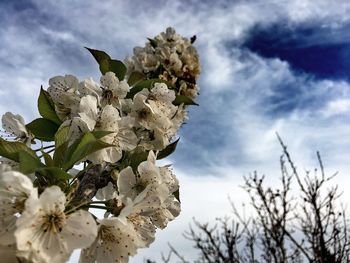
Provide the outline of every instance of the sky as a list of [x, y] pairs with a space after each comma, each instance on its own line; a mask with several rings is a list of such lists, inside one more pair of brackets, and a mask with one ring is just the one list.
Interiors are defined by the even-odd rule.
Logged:
[[[346, 0], [272, 0], [202, 1], [150, 1], [74, 0], [70, 1], [44, 0], [0, 0], [0, 115], [8, 111], [23, 115], [28, 122], [38, 116], [36, 101], [41, 85], [47, 87], [49, 78], [57, 75], [74, 74], [80, 79], [93, 78], [99, 80], [99, 71], [96, 63], [83, 46], [104, 50], [113, 57], [121, 60], [132, 54], [133, 46], [143, 46], [147, 37], [153, 37], [171, 25], [178, 33], [186, 37], [197, 36], [195, 45], [199, 52], [202, 65], [202, 73], [199, 81], [200, 95], [197, 100], [200, 106], [191, 108], [188, 121], [179, 133], [180, 141], [176, 151], [165, 163], [171, 163], [180, 181], [182, 208], [182, 214], [164, 230], [157, 233], [156, 241], [150, 248], [142, 250], [131, 262], [141, 262], [145, 257], [158, 258], [161, 251], [166, 251], [168, 241], [190, 260], [195, 256], [196, 252], [181, 235], [187, 228], [193, 217], [203, 222], [214, 222], [216, 217], [231, 214], [228, 196], [237, 204], [247, 201], [247, 196], [240, 187], [243, 183], [243, 177], [256, 170], [260, 174], [265, 174], [268, 182], [275, 185], [279, 178], [279, 158], [282, 150], [274, 133], [279, 133], [301, 172], [317, 166], [316, 151], [320, 151], [327, 174], [339, 173], [333, 182], [340, 185], [342, 191], [350, 182], [350, 116], [350, 2]], [[344, 192], [343, 199], [345, 203], [350, 197], [350, 193]], [[77, 262], [77, 254], [73, 254], [70, 262]]]

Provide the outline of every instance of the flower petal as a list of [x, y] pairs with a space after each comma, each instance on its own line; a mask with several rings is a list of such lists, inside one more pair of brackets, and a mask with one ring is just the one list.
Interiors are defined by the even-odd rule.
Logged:
[[93, 243], [97, 236], [97, 226], [95, 220], [89, 212], [83, 210], [79, 210], [67, 216], [66, 226], [62, 229], [61, 235], [68, 247], [71, 251], [78, 248], [85, 248], [89, 246]]

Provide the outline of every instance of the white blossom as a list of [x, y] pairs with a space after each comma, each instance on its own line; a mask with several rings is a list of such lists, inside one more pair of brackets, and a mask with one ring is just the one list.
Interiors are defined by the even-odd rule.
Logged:
[[144, 73], [151, 78], [159, 78], [175, 84], [178, 95], [179, 94], [194, 98], [198, 93], [198, 87], [196, 83], [201, 70], [198, 53], [192, 45], [191, 41], [177, 34], [174, 29], [169, 27], [166, 31], [161, 33], [143, 47], [138, 47], [134, 49], [134, 55], [126, 60], [127, 68], [127, 75], [129, 76], [131, 72], [136, 71]]
[[23, 212], [25, 205], [26, 201], [30, 198], [37, 198], [37, 191], [34, 187], [30, 179], [26, 176], [16, 171], [12, 171], [11, 168], [5, 165], [1, 164], [0, 167], [0, 201], [1, 205], [0, 210], [1, 214], [0, 223], [0, 244], [6, 245], [15, 243], [14, 231], [16, 230], [16, 222], [19, 214]]
[[97, 99], [99, 104], [100, 104], [100, 99], [102, 95], [102, 89], [99, 84], [95, 82], [91, 77], [90, 79], [84, 80], [79, 83], [78, 88], [79, 93], [80, 97], [84, 97], [88, 95], [92, 95], [93, 96]]
[[171, 103], [176, 99], [175, 92], [172, 90], [168, 89], [167, 85], [164, 83], [155, 83], [148, 96], [148, 102], [151, 106], [157, 106], [164, 113], [165, 113], [168, 118], [171, 118], [175, 114], [177, 107]]
[[148, 155], [148, 160], [143, 162], [138, 166], [136, 175], [130, 166], [122, 170], [119, 175], [117, 183], [119, 194], [125, 198], [129, 198], [134, 201], [138, 195], [148, 187], [150, 192], [157, 192], [158, 197], [162, 200], [167, 197], [168, 191], [161, 186], [162, 182], [161, 175], [159, 169], [155, 164], [154, 155], [152, 151]]
[[78, 108], [80, 99], [77, 93], [79, 83], [78, 79], [74, 76], [70, 75], [64, 76], [58, 76], [54, 77], [49, 80], [49, 87], [47, 91], [55, 104], [55, 109], [58, 116], [63, 120], [70, 116], [71, 113], [75, 113]]
[[4, 157], [0, 157], [0, 167], [2, 166], [6, 166], [12, 168], [9, 170], [13, 170], [18, 171], [19, 169], [19, 163]]
[[[114, 139], [119, 130], [119, 126], [118, 122], [120, 118], [118, 110], [111, 105], [106, 105], [100, 113], [94, 123], [94, 130], [109, 131], [113, 133], [107, 135], [102, 138], [102, 141], [107, 142], [105, 143], [113, 144]], [[111, 147], [100, 150], [88, 156], [88, 159], [94, 163], [99, 163], [108, 162], [113, 163], [118, 161], [121, 157], [121, 150], [116, 145], [115, 147]]]
[[69, 214], [65, 214], [65, 207], [66, 199], [65, 195], [58, 186], [52, 186], [45, 189], [38, 199], [28, 200], [26, 203], [25, 210], [22, 215], [17, 221], [17, 229], [15, 233], [17, 244], [17, 248], [19, 252], [26, 259], [36, 263], [52, 262], [53, 263], [65, 262], [69, 257], [73, 250], [79, 248], [85, 248], [91, 245], [97, 235], [97, 227], [95, 221], [89, 212], [83, 210], [79, 210]]
[[124, 197], [124, 200], [130, 198], [133, 204], [132, 206], [128, 205], [121, 211], [121, 215], [126, 214], [131, 214], [148, 215], [154, 225], [160, 228], [166, 227], [167, 223], [179, 215], [180, 211], [180, 202], [174, 197], [173, 193], [179, 189], [179, 183], [169, 166], [157, 167], [155, 164], [156, 157], [152, 151], [149, 154], [147, 161], [141, 163], [138, 167], [138, 172], [136, 176], [130, 166], [121, 171], [118, 180], [118, 188], [120, 195]]
[[98, 236], [94, 243], [87, 249], [82, 250], [79, 263], [127, 263], [130, 256], [135, 255], [138, 248], [144, 247], [144, 241], [141, 239], [132, 222], [127, 222], [126, 224], [116, 217], [103, 219], [98, 221], [100, 225], [99, 226]]
[[99, 117], [99, 111], [98, 107], [97, 98], [93, 96], [89, 95], [82, 97], [79, 106], [79, 115], [82, 120], [86, 123], [89, 130], [93, 131], [95, 127]]
[[165, 130], [171, 127], [171, 122], [167, 116], [161, 110], [155, 102], [151, 105], [148, 100], [149, 92], [148, 90], [143, 90], [136, 94], [134, 98], [134, 105], [133, 110], [130, 115], [135, 118], [136, 123], [141, 126], [147, 129], [152, 131], [156, 128], [161, 128], [159, 129]]
[[147, 90], [143, 90], [136, 94], [134, 100], [133, 111], [129, 114], [134, 117], [138, 125], [150, 131], [146, 133], [142, 130], [138, 129], [138, 136], [140, 139], [140, 145], [148, 150], [162, 150], [168, 145], [182, 124], [185, 117], [183, 105], [179, 107], [176, 106], [172, 103], [175, 99], [175, 94], [173, 90], [168, 89], [167, 85], [163, 83], [155, 83], [153, 88], [149, 91]]
[[17, 139], [27, 144], [28, 145], [30, 145], [34, 137], [27, 129], [25, 125], [25, 121], [21, 115], [14, 115], [14, 114], [10, 112], [6, 112], [2, 117], [2, 126], [5, 131], [15, 136], [15, 139]]
[[118, 197], [118, 193], [114, 186], [115, 185], [111, 182], [109, 182], [106, 186], [98, 190], [95, 197], [99, 200], [110, 200]]
[[161, 229], [163, 229], [167, 226], [168, 222], [173, 220], [174, 219], [180, 214], [181, 208], [180, 203], [175, 197], [171, 195], [164, 201], [163, 202], [159, 208], [150, 215], [152, 223], [157, 227]]
[[127, 82], [123, 80], [124, 81], [120, 81], [116, 75], [112, 72], [107, 72], [106, 74], [101, 77], [100, 82], [104, 89], [102, 95], [102, 99], [105, 105], [106, 104], [111, 104], [116, 107], [120, 109], [121, 107], [122, 101], [126, 96], [130, 88]]

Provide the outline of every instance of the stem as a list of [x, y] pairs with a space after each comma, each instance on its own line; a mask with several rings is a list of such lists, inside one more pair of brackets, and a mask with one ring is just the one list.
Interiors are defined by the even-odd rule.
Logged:
[[35, 151], [38, 151], [51, 148], [56, 146], [54, 145], [48, 145], [50, 146], [41, 147], [37, 149], [33, 150]]
[[[48, 154], [54, 151], [56, 149], [51, 149], [53, 150], [49, 150], [48, 152], [45, 152]], [[44, 156], [42, 155], [41, 155], [37, 158], [42, 158]]]
[[107, 201], [92, 201], [88, 204], [106, 204]]
[[112, 207], [102, 206], [92, 205], [95, 204], [104, 204], [107, 202], [105, 201], [93, 201], [89, 202], [84, 202], [76, 206], [65, 212], [66, 214], [70, 214], [70, 213], [74, 212], [80, 208], [85, 206], [89, 208], [104, 209], [104, 210], [111, 209], [112, 209]]
[[73, 177], [69, 183], [70, 186], [73, 184], [78, 177], [79, 175], [79, 173], [77, 174]]
[[79, 206], [74, 207], [64, 213], [69, 214], [76, 211], [78, 209], [89, 204], [91, 202], [84, 202], [78, 205]]
[[102, 209], [107, 210], [107, 207], [105, 206], [89, 205], [86, 207], [91, 208]]
[[90, 205], [86, 206], [89, 208], [101, 209], [105, 210], [112, 209], [112, 207], [104, 206]]

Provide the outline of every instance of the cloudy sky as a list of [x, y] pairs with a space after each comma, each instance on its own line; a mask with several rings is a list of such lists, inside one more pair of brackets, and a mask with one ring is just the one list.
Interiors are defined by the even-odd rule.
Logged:
[[[107, 51], [114, 58], [123, 59], [130, 55], [134, 46], [143, 45], [147, 37], [153, 37], [170, 25], [182, 35], [189, 37], [197, 35], [196, 47], [199, 51], [203, 69], [200, 81], [201, 93], [198, 99], [199, 107], [193, 107], [190, 112], [190, 119], [179, 134], [181, 140], [176, 152], [169, 160], [180, 180], [183, 212], [167, 229], [157, 234], [157, 241], [148, 249], [142, 250], [131, 262], [142, 262], [143, 257], [157, 257], [169, 241], [191, 260], [195, 253], [189, 244], [180, 236], [194, 217], [202, 221], [214, 221], [215, 217], [231, 213], [227, 198], [228, 194], [238, 204], [247, 199], [240, 187], [242, 177], [255, 170], [266, 175], [269, 182], [275, 184], [279, 176], [278, 169], [281, 150], [274, 132], [280, 134], [301, 171], [316, 166], [315, 151], [320, 150], [327, 173], [340, 172], [334, 182], [340, 184], [343, 191], [350, 182], [350, 116], [350, 2], [346, 0], [271, 0], [201, 1], [153, 1], [137, 0], [133, 1], [53, 0], [0, 0], [0, 114], [10, 111], [21, 114], [29, 121], [38, 115], [36, 108], [36, 101], [41, 84], [47, 87], [48, 78], [56, 75], [73, 74], [82, 79], [90, 77], [99, 80], [99, 71], [94, 60], [83, 47], [89, 47]], [[344, 200], [350, 198], [350, 194], [344, 192]], [[78, 261], [75, 254], [70, 262]]]

